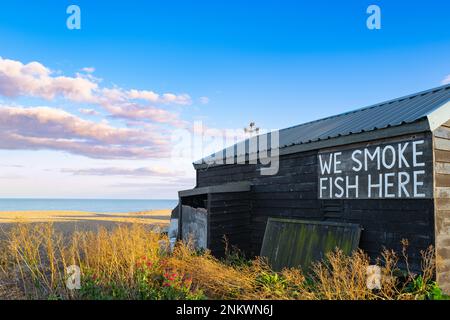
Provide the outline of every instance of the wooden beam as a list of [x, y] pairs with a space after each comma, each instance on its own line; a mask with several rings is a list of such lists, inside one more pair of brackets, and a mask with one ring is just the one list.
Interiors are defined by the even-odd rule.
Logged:
[[179, 191], [179, 197], [185, 197], [199, 195], [203, 194], [218, 193], [242, 192], [250, 191], [251, 186], [249, 182], [239, 182], [235, 183], [231, 183], [212, 186], [196, 188], [191, 189], [187, 190]]

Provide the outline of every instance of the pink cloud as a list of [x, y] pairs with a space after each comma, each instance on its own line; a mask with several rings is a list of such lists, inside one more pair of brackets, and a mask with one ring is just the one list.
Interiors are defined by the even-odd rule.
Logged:
[[70, 173], [74, 175], [91, 176], [117, 176], [140, 177], [177, 177], [184, 174], [183, 172], [155, 166], [155, 167], [126, 168], [112, 167], [97, 168], [77, 169], [61, 169], [62, 172]]
[[90, 74], [96, 69], [91, 67], [82, 69], [86, 74], [78, 74], [74, 77], [56, 76], [49, 68], [38, 62], [32, 62], [25, 64], [19, 61], [0, 58], [0, 94], [11, 98], [20, 96], [35, 97], [51, 100], [60, 97], [73, 102], [95, 104], [104, 108], [113, 116], [117, 118], [133, 119], [144, 121], [163, 123], [180, 127], [184, 124], [179, 118], [178, 114], [157, 106], [160, 105], [192, 105], [192, 98], [187, 94], [179, 94], [169, 93], [159, 94], [152, 91], [132, 89], [128, 90], [119, 87], [109, 88], [99, 86], [101, 81]]
[[127, 128], [117, 128], [105, 123], [98, 123], [82, 119], [63, 110], [46, 107], [39, 107], [29, 108], [4, 106], [0, 105], [0, 149], [58, 150], [93, 158], [110, 159], [142, 159], [167, 157], [170, 153], [170, 147], [167, 137], [153, 131], [139, 130]]
[[98, 88], [98, 84], [80, 76], [74, 77], [57, 76], [53, 77], [50, 70], [43, 65], [37, 62], [31, 62], [27, 64], [23, 64], [17, 61], [0, 58], [0, 94], [10, 97], [24, 96], [39, 97], [49, 100], [53, 99], [57, 96], [61, 96], [70, 100], [79, 102], [93, 99], [93, 92]]
[[151, 106], [143, 107], [138, 104], [132, 103], [123, 103], [119, 104], [106, 104], [102, 106], [114, 117], [126, 119], [131, 120], [144, 120], [150, 119], [154, 122], [162, 124], [168, 124], [172, 125], [176, 127], [181, 127], [186, 125], [186, 122], [179, 119], [178, 115], [163, 109], [157, 108]]

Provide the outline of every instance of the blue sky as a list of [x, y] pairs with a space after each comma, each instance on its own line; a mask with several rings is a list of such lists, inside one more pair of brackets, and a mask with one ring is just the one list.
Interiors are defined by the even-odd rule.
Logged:
[[[429, 1], [416, 4], [406, 1], [134, 1], [75, 1], [11, 1], [0, 5], [0, 57], [25, 64], [35, 61], [52, 70], [52, 74], [72, 77], [83, 68], [91, 67], [96, 69], [90, 76], [101, 79], [101, 88], [119, 87], [124, 91], [133, 89], [190, 96], [190, 103], [159, 104], [158, 108], [175, 114], [186, 123], [201, 119], [205, 126], [216, 128], [241, 128], [253, 120], [262, 128], [272, 129], [285, 127], [350, 110], [440, 85], [450, 73], [450, 21], [448, 17], [449, 1]], [[9, 171], [0, 179], [0, 185], [14, 186], [0, 197], [73, 197], [174, 198], [177, 190], [190, 185], [193, 175], [190, 165], [184, 166], [183, 181], [175, 181], [162, 190], [156, 185], [164, 176], [156, 177], [150, 170], [142, 176], [121, 174], [117, 168], [159, 168], [157, 172], [165, 171], [163, 159], [93, 159], [86, 155], [54, 149], [32, 148], [28, 145], [20, 150], [3, 149], [0, 153]], [[105, 119], [115, 128], [124, 128], [131, 125], [115, 114], [88, 115], [79, 113], [79, 108], [101, 110], [90, 101], [81, 103], [65, 96], [48, 98], [34, 92], [0, 96], [3, 105], [30, 108], [41, 106], [62, 109], [79, 118], [98, 123]], [[76, 3], [81, 9], [81, 30], [68, 30], [66, 26], [66, 7]], [[381, 30], [369, 30], [366, 26], [366, 9], [371, 3], [381, 7]], [[114, 175], [88, 176], [91, 168], [115, 168]], [[31, 158], [40, 163], [48, 163], [33, 169], [24, 160]], [[34, 186], [26, 176], [41, 177], [49, 183], [41, 182]], [[171, 124], [161, 124], [163, 130], [173, 130]], [[63, 187], [61, 180], [68, 181], [72, 187]], [[67, 174], [70, 170], [84, 173], [76, 175]], [[58, 173], [49, 174], [55, 167], [59, 168]], [[209, 103], [202, 103], [205, 96]]]

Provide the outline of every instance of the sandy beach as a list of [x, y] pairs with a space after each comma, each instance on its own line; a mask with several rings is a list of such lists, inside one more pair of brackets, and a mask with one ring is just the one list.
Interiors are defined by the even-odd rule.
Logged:
[[0, 212], [0, 228], [4, 230], [8, 229], [16, 223], [22, 222], [25, 223], [53, 223], [56, 228], [64, 232], [70, 232], [75, 230], [94, 231], [100, 227], [104, 227], [108, 229], [122, 223], [137, 223], [152, 226], [166, 227], [169, 223], [171, 210], [167, 209], [165, 210], [158, 210], [130, 213], [98, 213], [78, 211], [10, 211]]

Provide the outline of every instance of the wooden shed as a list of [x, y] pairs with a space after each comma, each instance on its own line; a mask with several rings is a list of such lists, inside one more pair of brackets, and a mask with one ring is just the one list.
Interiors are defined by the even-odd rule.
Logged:
[[[222, 151], [194, 163], [197, 174], [196, 188], [179, 192], [180, 205], [176, 213], [180, 217], [179, 230], [183, 233], [183, 206], [202, 208], [205, 216], [205, 246], [218, 256], [224, 253], [224, 235], [230, 244], [236, 246], [250, 255], [259, 255], [268, 218], [282, 218], [359, 224], [362, 229], [359, 246], [372, 257], [378, 256], [384, 247], [400, 251], [402, 239], [409, 239], [409, 256], [412, 269], [420, 270], [420, 251], [431, 245], [435, 246], [437, 255], [437, 280], [446, 291], [450, 291], [450, 84], [330, 117], [284, 129], [278, 131], [279, 143], [279, 156], [278, 169], [274, 175], [261, 175], [261, 169], [267, 166], [260, 162], [254, 163], [249, 141], [242, 142], [244, 149], [237, 146]], [[227, 164], [214, 163], [215, 158], [224, 158]], [[245, 158], [245, 164], [235, 162], [238, 157]], [[273, 133], [265, 136], [269, 141]]]

